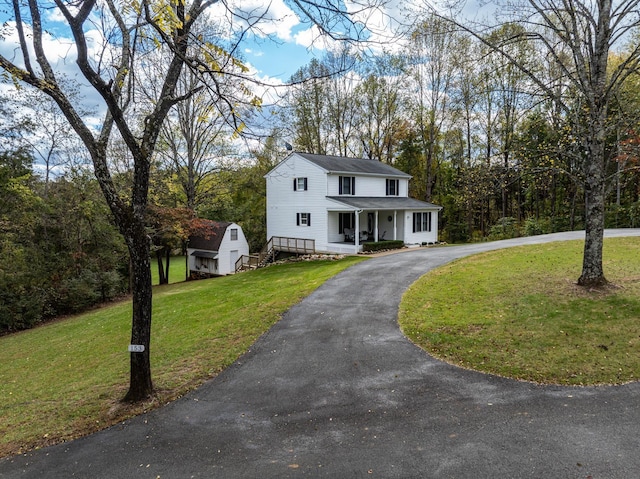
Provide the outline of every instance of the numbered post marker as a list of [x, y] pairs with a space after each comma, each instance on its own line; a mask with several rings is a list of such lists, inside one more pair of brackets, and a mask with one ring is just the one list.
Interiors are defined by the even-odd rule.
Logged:
[[145, 346], [143, 345], [138, 345], [130, 344], [128, 347], [128, 351], [131, 352], [135, 352], [139, 353], [144, 352], [145, 348]]

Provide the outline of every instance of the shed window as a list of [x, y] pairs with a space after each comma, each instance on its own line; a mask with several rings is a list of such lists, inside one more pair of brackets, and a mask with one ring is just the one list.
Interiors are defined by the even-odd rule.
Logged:
[[230, 240], [233, 241], [238, 240], [238, 229], [236, 228], [234, 228], [230, 230]]

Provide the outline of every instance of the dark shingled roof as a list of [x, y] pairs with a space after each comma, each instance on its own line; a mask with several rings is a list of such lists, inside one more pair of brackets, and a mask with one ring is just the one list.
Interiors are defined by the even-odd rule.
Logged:
[[220, 247], [225, 232], [228, 226], [233, 223], [227, 222], [222, 222], [206, 220], [201, 220], [208, 225], [208, 228], [211, 232], [205, 236], [194, 235], [189, 238], [189, 248], [193, 248], [199, 250], [218, 251]]
[[411, 175], [403, 172], [387, 164], [376, 160], [357, 158], [351, 158], [335, 156], [320, 155], [296, 152], [296, 154], [313, 163], [331, 173], [353, 173], [374, 175], [390, 177], [394, 177], [411, 178]]
[[335, 201], [354, 208], [370, 210], [374, 209], [381, 210], [391, 210], [395, 209], [402, 210], [407, 210], [442, 209], [442, 207], [430, 203], [407, 197], [369, 197], [347, 196], [327, 196], [328, 199]]

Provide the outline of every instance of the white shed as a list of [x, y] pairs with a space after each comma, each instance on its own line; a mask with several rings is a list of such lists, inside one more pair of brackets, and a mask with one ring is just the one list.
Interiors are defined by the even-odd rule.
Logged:
[[208, 221], [204, 220], [206, 233], [190, 237], [187, 252], [189, 260], [190, 275], [205, 277], [231, 274], [235, 273], [235, 263], [243, 255], [249, 255], [249, 246], [241, 227], [235, 223], [227, 222]]

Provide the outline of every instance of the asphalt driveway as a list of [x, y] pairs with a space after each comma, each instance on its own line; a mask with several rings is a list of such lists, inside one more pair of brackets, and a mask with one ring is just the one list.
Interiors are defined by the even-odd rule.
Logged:
[[[0, 478], [286, 478], [291, 477], [368, 478], [640, 478], [640, 383], [611, 387], [547, 387], [476, 373], [438, 362], [413, 345], [398, 331], [397, 314], [400, 297], [409, 285], [432, 268], [472, 253], [514, 245], [580, 238], [584, 233], [566, 233], [448, 248], [419, 249], [367, 260], [337, 275], [288, 312], [250, 351], [230, 368], [189, 395], [161, 409], [76, 441], [0, 461]], [[640, 235], [640, 230], [611, 230], [607, 236]]]

